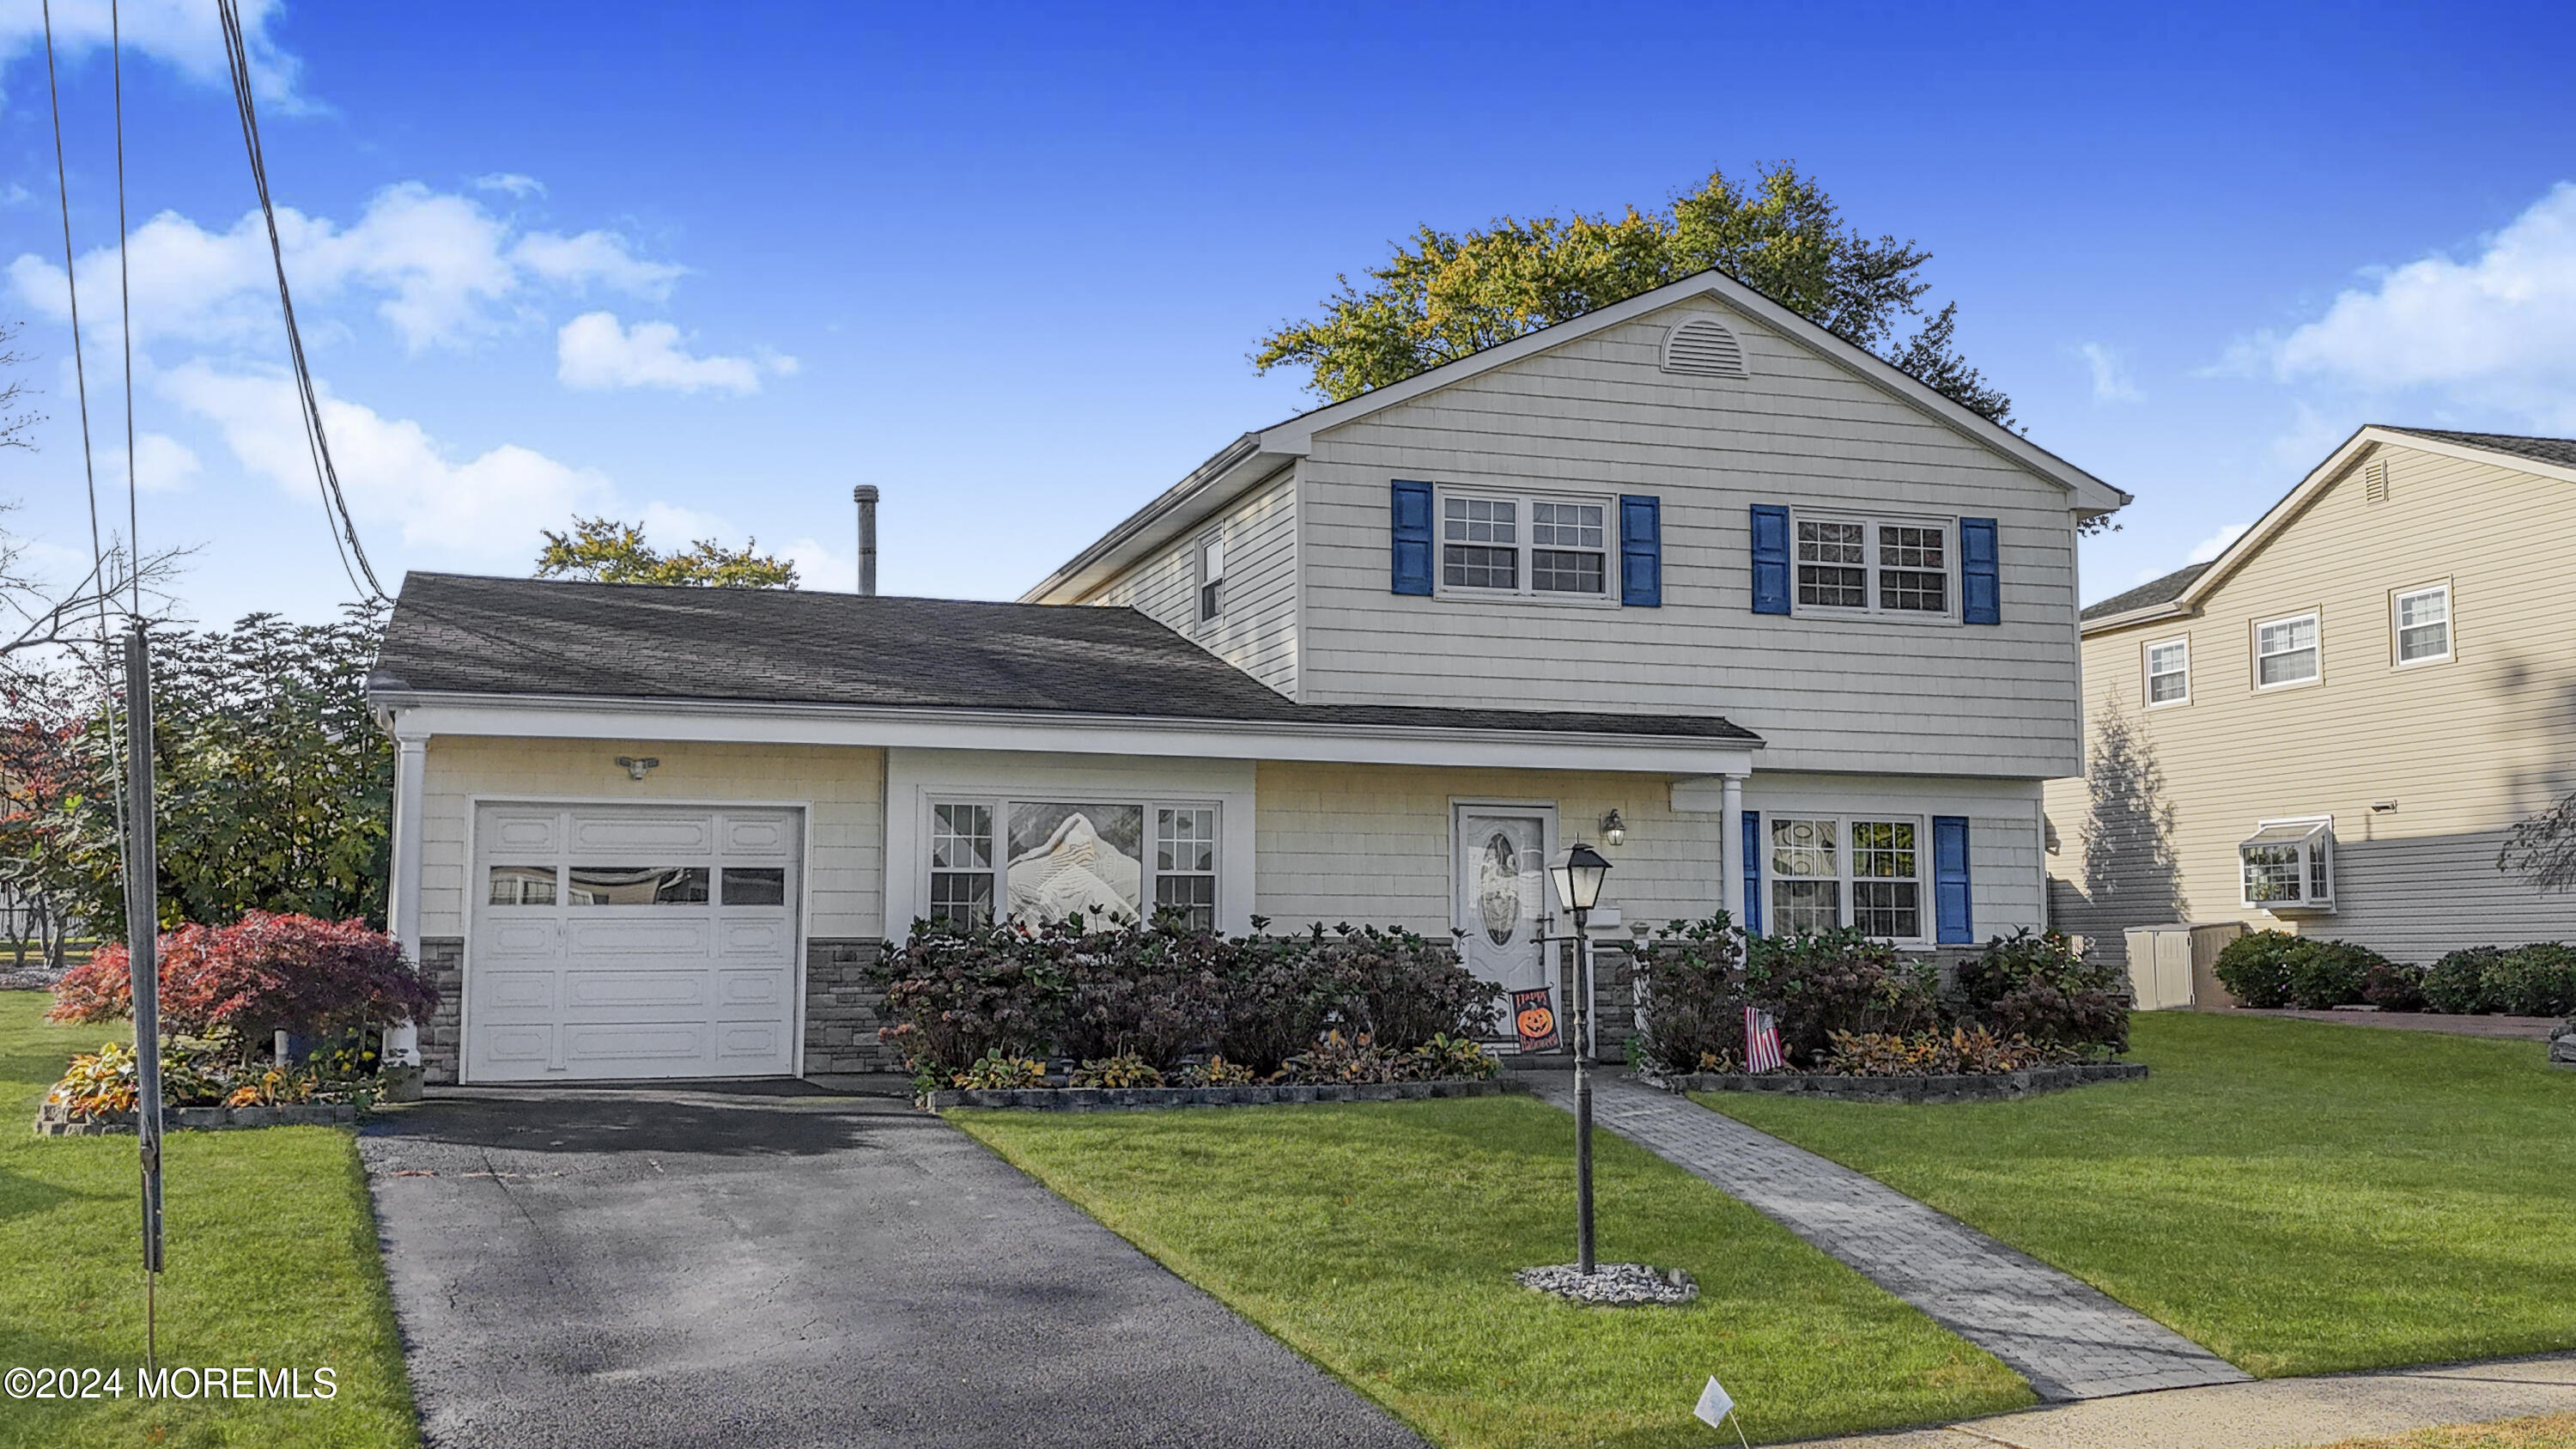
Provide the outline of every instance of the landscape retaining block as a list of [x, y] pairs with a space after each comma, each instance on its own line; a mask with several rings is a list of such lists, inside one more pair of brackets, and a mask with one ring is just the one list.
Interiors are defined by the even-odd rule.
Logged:
[[2144, 1064], [2118, 1062], [2062, 1065], [2004, 1073], [1934, 1075], [1910, 1077], [1870, 1077], [1780, 1072], [1753, 1074], [1692, 1074], [1663, 1077], [1640, 1075], [1640, 1080], [1669, 1092], [1735, 1091], [1817, 1096], [1848, 1100], [1930, 1104], [2003, 1100], [2064, 1090], [2096, 1082], [2143, 1079], [2150, 1073]]
[[[353, 1103], [284, 1105], [272, 1107], [188, 1107], [164, 1109], [164, 1129], [223, 1131], [282, 1125], [355, 1125], [358, 1111]], [[66, 1106], [56, 1103], [40, 1104], [33, 1131], [40, 1136], [93, 1136], [136, 1133], [135, 1113], [128, 1111], [97, 1117], [75, 1117]]]
[[1258, 1085], [1217, 1087], [985, 1089], [936, 1091], [926, 1095], [924, 1104], [934, 1111], [957, 1107], [1078, 1111], [1370, 1101], [1399, 1101], [1490, 1096], [1529, 1090], [1526, 1084], [1506, 1077], [1496, 1079], [1340, 1085]]

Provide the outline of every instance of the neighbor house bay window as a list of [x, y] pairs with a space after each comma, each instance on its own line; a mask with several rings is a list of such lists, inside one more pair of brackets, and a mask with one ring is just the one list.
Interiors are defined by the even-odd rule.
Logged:
[[2314, 818], [2259, 822], [2256, 833], [2240, 844], [2242, 904], [2280, 914], [2334, 909], [2332, 819]]
[[1949, 616], [1953, 607], [1952, 573], [1955, 567], [1949, 523], [1929, 520], [1842, 519], [1800, 516], [1794, 524], [1796, 603], [1800, 612], [1842, 612], [1929, 616]]
[[1440, 502], [1441, 588], [1462, 593], [1504, 593], [1607, 601], [1612, 533], [1610, 506], [1606, 499], [1497, 496], [1445, 493]]
[[929, 918], [971, 930], [1003, 925], [1024, 931], [1078, 917], [1091, 929], [1136, 925], [1162, 910], [1176, 911], [1189, 929], [1212, 930], [1216, 927], [1219, 810], [1211, 803], [999, 799], [932, 802], [929, 821], [927, 874]]
[[1925, 939], [1921, 823], [1918, 819], [1802, 818], [1766, 817], [1769, 849], [1763, 865], [1768, 889], [1766, 931], [1786, 935], [1853, 927], [1873, 937], [1895, 940]]

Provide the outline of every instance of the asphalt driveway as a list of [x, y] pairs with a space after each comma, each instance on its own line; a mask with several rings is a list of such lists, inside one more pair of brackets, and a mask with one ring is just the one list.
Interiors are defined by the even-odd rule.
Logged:
[[470, 1092], [380, 1116], [360, 1137], [415, 1390], [430, 1445], [501, 1449], [599, 1445], [790, 1449], [794, 1446], [1075, 1445], [1408, 1446], [1422, 1442], [1394, 1420], [938, 1120], [888, 1099], [728, 1092], [722, 1090]]

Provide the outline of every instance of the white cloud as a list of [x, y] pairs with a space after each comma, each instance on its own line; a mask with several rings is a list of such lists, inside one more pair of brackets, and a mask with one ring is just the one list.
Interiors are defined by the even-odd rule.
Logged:
[[470, 184], [477, 189], [505, 194], [514, 198], [541, 197], [548, 193], [544, 183], [528, 175], [510, 172], [495, 172], [473, 178]]
[[[192, 449], [165, 434], [146, 432], [136, 438], [132, 474], [135, 487], [144, 494], [182, 490], [202, 469], [201, 461]], [[127, 460], [123, 448], [100, 455], [100, 479], [121, 486], [127, 479]]]
[[[132, 52], [158, 60], [195, 82], [211, 85], [228, 85], [229, 68], [215, 0], [123, 0], [118, 17], [123, 45]], [[283, 7], [282, 0], [240, 0], [239, 15], [257, 97], [264, 102], [294, 110], [305, 106], [295, 89], [300, 62], [280, 49], [267, 30]], [[56, 52], [66, 60], [108, 46], [112, 32], [109, 0], [53, 0], [51, 18]], [[41, 57], [46, 27], [43, 0], [0, 0], [0, 66], [31, 54]]]
[[2267, 369], [2280, 380], [2320, 380], [2366, 390], [2429, 389], [2458, 404], [2504, 411], [2554, 429], [2576, 428], [2576, 183], [2561, 182], [2464, 261], [2436, 254], [2377, 273], [2370, 286], [2343, 291], [2323, 315], [2282, 337], [2265, 334], [2240, 343], [2230, 352], [2230, 362], [2247, 371]]
[[[520, 233], [472, 199], [406, 181], [372, 196], [357, 222], [345, 228], [285, 207], [278, 211], [280, 243], [300, 310], [355, 293], [375, 297], [377, 312], [412, 352], [461, 342], [502, 325], [505, 303], [538, 284], [581, 290], [593, 283], [651, 298], [662, 297], [683, 268], [637, 258], [622, 237], [596, 230], [569, 237], [551, 233]], [[274, 269], [263, 219], [248, 211], [226, 231], [213, 232], [177, 212], [163, 212], [136, 228], [127, 238], [137, 341], [166, 336], [202, 343], [247, 339], [277, 326]], [[55, 320], [68, 317], [67, 289], [61, 265], [27, 252], [7, 267], [12, 288], [28, 307]], [[85, 314], [105, 336], [114, 334], [118, 271], [116, 249], [108, 245], [78, 259]]]
[[758, 391], [764, 371], [781, 375], [795, 371], [795, 359], [782, 357], [693, 356], [684, 350], [679, 329], [668, 322], [639, 322], [627, 329], [612, 312], [598, 311], [576, 317], [558, 332], [558, 378], [569, 387], [596, 390], [626, 387], [661, 387], [691, 393], [707, 387], [744, 394]]
[[2101, 343], [2087, 342], [2075, 349], [2088, 365], [2091, 375], [2093, 397], [2097, 402], [2141, 401], [2142, 395], [2127, 375], [2124, 361], [2116, 351]]
[[2250, 523], [2236, 523], [2223, 526], [2216, 532], [2193, 547], [2186, 556], [2186, 564], [2206, 563], [2214, 560], [2250, 527]]
[[798, 567], [800, 587], [827, 592], [851, 592], [857, 587], [857, 569], [855, 554], [836, 553], [812, 537], [800, 537], [779, 552]]

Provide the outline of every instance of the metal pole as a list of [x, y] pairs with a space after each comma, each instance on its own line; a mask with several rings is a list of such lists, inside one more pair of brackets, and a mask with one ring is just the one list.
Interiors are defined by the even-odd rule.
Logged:
[[1576, 971], [1574, 1052], [1577, 1146], [1578, 1271], [1587, 1277], [1596, 1272], [1592, 1156], [1592, 1096], [1585, 1050], [1587, 1009], [1588, 953], [1587, 910], [1574, 909], [1576, 928]]
[[880, 490], [872, 485], [856, 485], [853, 490], [853, 499], [857, 507], [859, 595], [874, 596], [877, 592], [877, 508]]
[[162, 1168], [162, 1090], [158, 1019], [157, 934], [157, 853], [155, 835], [152, 702], [148, 653], [144, 629], [138, 621], [126, 638], [124, 655], [129, 789], [126, 900], [131, 995], [136, 1036], [137, 1101], [144, 1267], [147, 1274], [147, 1367], [154, 1362], [157, 1334], [155, 1291], [163, 1257]]

